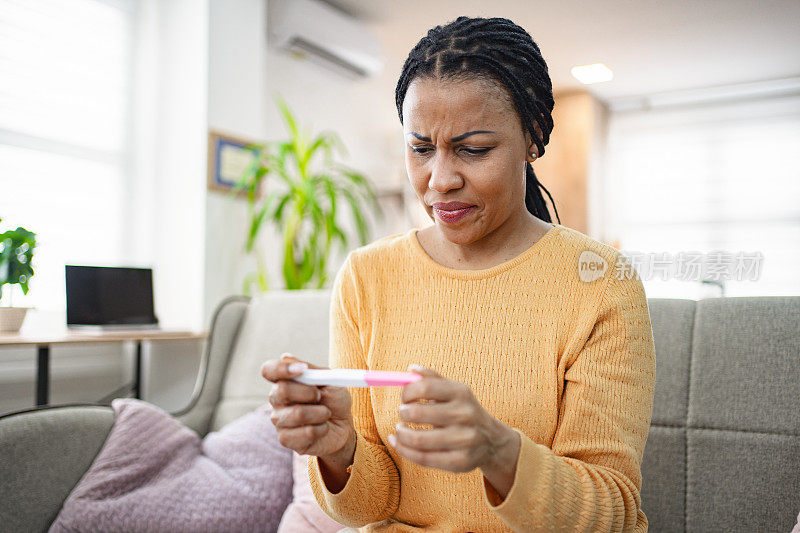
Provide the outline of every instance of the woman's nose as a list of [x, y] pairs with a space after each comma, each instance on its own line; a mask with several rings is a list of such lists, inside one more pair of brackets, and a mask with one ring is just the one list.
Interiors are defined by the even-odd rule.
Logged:
[[463, 180], [454, 166], [445, 155], [441, 155], [441, 151], [435, 155], [431, 165], [428, 188], [442, 194], [450, 190], [460, 188], [463, 184]]

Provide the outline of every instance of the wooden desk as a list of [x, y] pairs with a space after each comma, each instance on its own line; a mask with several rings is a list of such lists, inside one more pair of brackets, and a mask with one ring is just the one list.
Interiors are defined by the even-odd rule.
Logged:
[[130, 330], [80, 331], [66, 330], [45, 334], [6, 334], [0, 333], [0, 347], [9, 346], [25, 346], [36, 345], [38, 350], [37, 365], [36, 406], [47, 405], [49, 400], [50, 346], [58, 344], [95, 343], [104, 342], [124, 342], [131, 341], [136, 343], [136, 353], [133, 383], [123, 386], [102, 399], [97, 403], [105, 403], [119, 394], [133, 390], [134, 398], [140, 398], [140, 385], [142, 358], [142, 341], [159, 341], [205, 339], [209, 333], [179, 330], [157, 329]]

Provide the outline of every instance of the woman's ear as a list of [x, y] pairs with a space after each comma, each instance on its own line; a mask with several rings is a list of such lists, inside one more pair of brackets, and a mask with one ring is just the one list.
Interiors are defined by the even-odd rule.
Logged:
[[526, 155], [526, 162], [533, 163], [538, 156], [538, 148], [535, 143], [531, 143], [528, 147]]
[[[525, 139], [527, 144], [526, 161], [532, 164], [535, 159], [539, 157], [539, 150], [536, 144], [529, 131], [525, 131]], [[533, 126], [537, 134], [541, 134], [541, 131], [537, 123], [534, 122]], [[539, 137], [541, 140], [541, 136]]]
[[[529, 131], [525, 132], [526, 141], [528, 144], [528, 148], [526, 156], [526, 160], [532, 163], [535, 159], [539, 157], [539, 150], [536, 144]], [[533, 126], [535, 133], [538, 137], [538, 139], [543, 139], [542, 131], [537, 121], [533, 121]]]

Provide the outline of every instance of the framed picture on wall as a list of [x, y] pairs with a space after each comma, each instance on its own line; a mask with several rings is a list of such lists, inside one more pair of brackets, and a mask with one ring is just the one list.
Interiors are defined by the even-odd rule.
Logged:
[[[242, 176], [244, 172], [257, 156], [257, 150], [247, 148], [248, 145], [257, 144], [255, 141], [249, 140], [210, 130], [208, 140], [208, 172], [207, 183], [208, 189], [223, 192], [230, 192]], [[246, 191], [239, 191], [237, 195], [246, 196]]]

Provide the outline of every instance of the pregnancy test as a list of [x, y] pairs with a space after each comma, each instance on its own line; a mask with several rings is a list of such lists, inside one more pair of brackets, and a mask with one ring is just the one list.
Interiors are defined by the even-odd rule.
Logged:
[[322, 386], [327, 385], [343, 387], [367, 387], [390, 386], [404, 386], [424, 378], [419, 374], [406, 372], [374, 371], [355, 369], [307, 369], [299, 376], [292, 379], [296, 381], [308, 385]]

